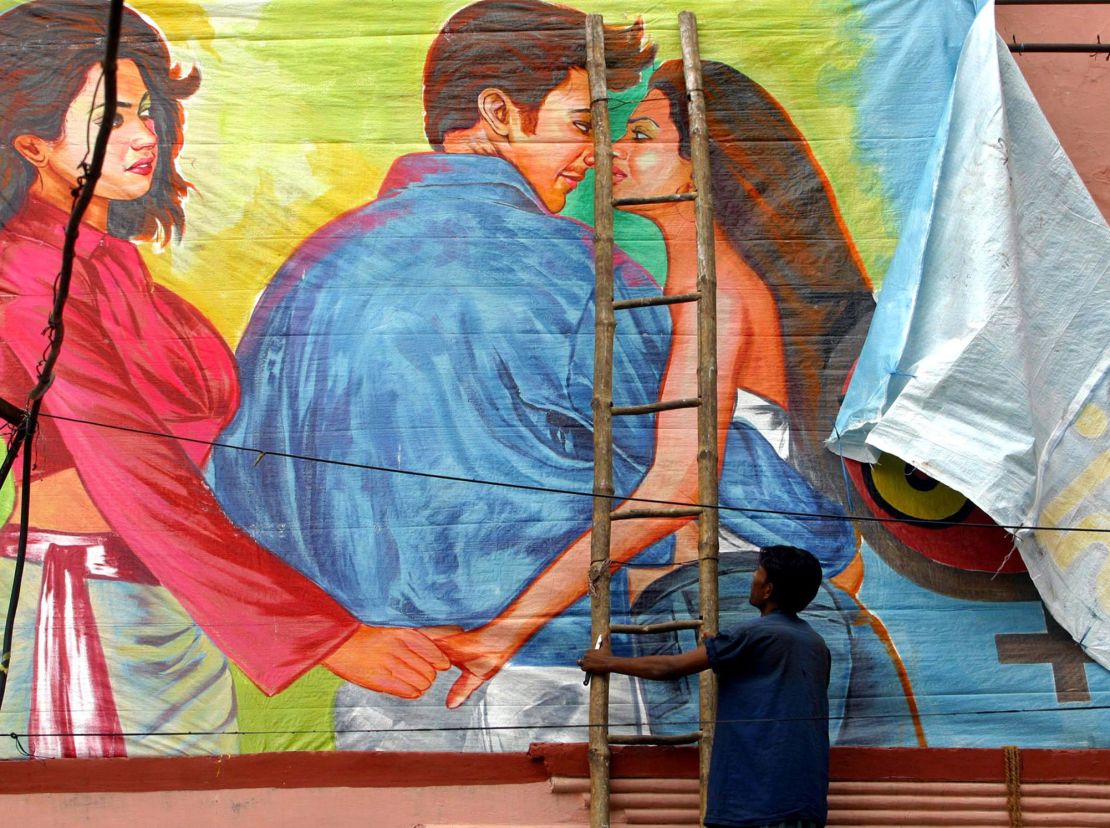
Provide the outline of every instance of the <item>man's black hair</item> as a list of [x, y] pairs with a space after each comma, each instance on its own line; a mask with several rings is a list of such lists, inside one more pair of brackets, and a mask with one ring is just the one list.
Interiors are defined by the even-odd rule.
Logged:
[[822, 568], [817, 559], [809, 552], [792, 546], [771, 546], [760, 549], [759, 563], [767, 574], [768, 582], [774, 587], [771, 596], [781, 611], [795, 615], [806, 608], [816, 595], [823, 578]]

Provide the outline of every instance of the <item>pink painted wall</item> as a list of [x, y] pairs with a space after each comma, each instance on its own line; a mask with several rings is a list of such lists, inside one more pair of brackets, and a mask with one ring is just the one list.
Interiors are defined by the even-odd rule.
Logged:
[[[1057, 134], [1064, 149], [1076, 167], [1103, 213], [1110, 220], [1110, 105], [1110, 64], [1104, 55], [1062, 54], [1025, 54], [1015, 56], [1033, 92]], [[1077, 5], [1073, 6], [1000, 6], [997, 10], [997, 29], [1008, 43], [1014, 37], [1020, 42], [1072, 42], [1093, 43], [1100, 34], [1104, 42], [1110, 41], [1110, 6]]]
[[[588, 825], [588, 779], [557, 777], [549, 782], [484, 787], [275, 789], [267, 788], [137, 793], [85, 793], [0, 796], [0, 805], [10, 823], [38, 828], [68, 828], [75, 825], [155, 825], [159, 828], [240, 828], [244, 826], [360, 828], [550, 828]], [[874, 781], [833, 781], [830, 793], [829, 828], [919, 828], [923, 825], [970, 826], [1009, 826], [1006, 783], [1000, 782]], [[697, 779], [622, 779], [614, 781], [612, 823], [618, 825], [684, 826], [697, 824], [698, 804]], [[1110, 782], [1086, 783], [1022, 783], [1021, 799], [1025, 825], [1110, 827]]]
[[[526, 754], [315, 753], [164, 759], [82, 759], [11, 764], [0, 780], [0, 807], [11, 823], [42, 826], [154, 824], [161, 828], [192, 826], [328, 826], [332, 828], [552, 828], [588, 824], [588, 778], [586, 745], [536, 745]], [[1110, 751], [1021, 750], [1017, 755], [1019, 777], [1008, 777], [1002, 749], [922, 749], [836, 748], [832, 749], [829, 828], [1008, 825], [1008, 797], [1019, 792], [1027, 825], [1110, 827]], [[622, 747], [613, 749], [613, 825], [696, 825], [699, 799], [695, 748]]]
[[474, 787], [396, 788], [235, 789], [208, 791], [163, 791], [147, 793], [79, 793], [0, 796], [0, 807], [8, 824], [52, 828], [69, 828], [76, 825], [105, 826], [156, 826], [160, 828], [242, 828], [246, 826], [356, 828], [460, 828], [464, 826], [513, 826], [517, 828], [589, 823], [581, 794], [552, 794], [550, 781], [524, 784]]

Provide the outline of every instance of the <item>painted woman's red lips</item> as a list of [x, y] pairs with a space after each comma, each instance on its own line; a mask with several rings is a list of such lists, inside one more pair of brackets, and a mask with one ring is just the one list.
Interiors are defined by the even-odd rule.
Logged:
[[152, 174], [155, 162], [155, 158], [148, 158], [138, 161], [126, 168], [126, 171], [144, 176]]

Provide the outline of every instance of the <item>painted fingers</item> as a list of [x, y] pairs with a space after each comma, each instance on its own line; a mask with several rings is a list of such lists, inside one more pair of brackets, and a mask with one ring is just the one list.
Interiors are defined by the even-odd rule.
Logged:
[[421, 631], [407, 628], [375, 627], [363, 626], [322, 664], [342, 678], [369, 689], [408, 699], [419, 698], [434, 682], [439, 671], [450, 668], [450, 661], [438, 645]]

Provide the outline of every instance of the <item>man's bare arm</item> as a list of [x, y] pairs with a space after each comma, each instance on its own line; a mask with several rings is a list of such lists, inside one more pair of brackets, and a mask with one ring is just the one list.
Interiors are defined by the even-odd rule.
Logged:
[[710, 667], [706, 648], [703, 644], [694, 649], [674, 655], [667, 655], [632, 657], [614, 657], [607, 643], [602, 649], [587, 650], [578, 662], [579, 667], [589, 673], [616, 673], [656, 680], [671, 680], [703, 671]]

